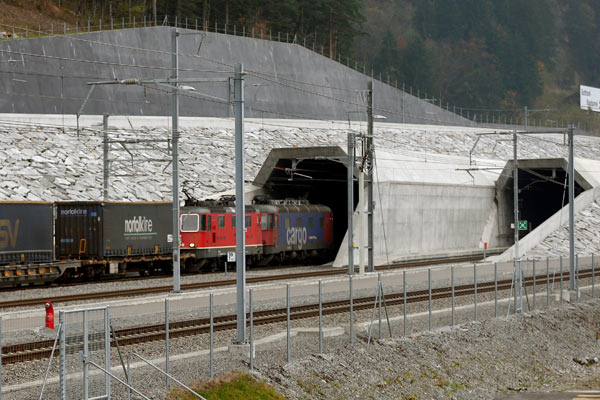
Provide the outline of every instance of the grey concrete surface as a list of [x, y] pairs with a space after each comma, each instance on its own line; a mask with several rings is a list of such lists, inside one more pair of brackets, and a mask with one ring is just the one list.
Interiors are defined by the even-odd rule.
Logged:
[[[384, 116], [391, 122], [471, 125], [470, 121], [376, 80], [299, 45], [206, 32], [180, 36], [180, 78], [226, 78], [232, 76], [234, 63], [243, 63], [246, 71], [246, 117], [271, 117], [352, 120], [364, 119], [365, 103], [360, 91], [366, 90], [368, 81], [373, 80], [375, 114]], [[0, 90], [4, 94], [0, 102], [0, 113], [24, 113], [75, 114], [82, 104], [92, 81], [132, 78], [167, 78], [170, 74], [171, 27], [150, 27], [6, 41], [0, 42]], [[85, 109], [86, 114], [137, 115], [170, 115], [170, 96], [166, 87], [143, 88], [139, 86], [104, 86], [96, 88]], [[192, 99], [196, 94], [183, 94], [180, 104], [180, 114], [186, 116], [203, 116], [226, 117], [233, 115], [231, 107], [209, 100]], [[198, 92], [226, 99], [229, 92], [225, 83], [191, 84]], [[195, 31], [181, 29], [187, 34]], [[223, 71], [218, 73], [201, 71]]]

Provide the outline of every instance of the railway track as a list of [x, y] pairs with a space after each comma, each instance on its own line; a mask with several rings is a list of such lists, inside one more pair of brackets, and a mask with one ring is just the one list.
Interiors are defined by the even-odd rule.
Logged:
[[[48, 358], [51, 352], [53, 341], [49, 340], [3, 346], [2, 351], [2, 364], [12, 364], [27, 361]], [[164, 340], [165, 336], [165, 324], [155, 324], [115, 330], [114, 334], [120, 346], [124, 346]], [[169, 329], [171, 338], [177, 338], [209, 333], [210, 320], [205, 318], [170, 323]], [[274, 309], [254, 312], [254, 326], [285, 322], [287, 319], [286, 308]], [[290, 320], [297, 320], [318, 317], [318, 304], [290, 307]], [[349, 312], [349, 300], [342, 300], [323, 303], [322, 315], [329, 315], [345, 313]], [[214, 317], [214, 332], [236, 329], [236, 315]], [[425, 302], [429, 300], [429, 290], [407, 291], [407, 303]], [[354, 311], [372, 309], [375, 298], [371, 296], [353, 299], [353, 307]], [[451, 298], [451, 287], [432, 289], [431, 300]], [[454, 288], [455, 297], [474, 295], [474, 285], [459, 285]], [[386, 294], [386, 303], [389, 306], [404, 304], [404, 294], [400, 293]], [[76, 351], [82, 347], [83, 337], [68, 337], [67, 352]], [[495, 291], [494, 282], [478, 283], [477, 293], [486, 293]], [[502, 280], [497, 282], [497, 291], [511, 289], [512, 280]], [[536, 284], [545, 285], [547, 277], [544, 273], [535, 277]], [[579, 271], [579, 278], [588, 278], [592, 276], [592, 269]], [[525, 277], [523, 286], [533, 286], [534, 277]], [[563, 282], [568, 282], [570, 273], [566, 270], [563, 274]], [[560, 281], [560, 275], [553, 278], [554, 282]], [[112, 347], [116, 346], [113, 336], [111, 343]], [[89, 343], [93, 347], [93, 340]]]
[[[171, 285], [128, 289], [121, 290], [105, 291], [58, 296], [49, 296], [41, 298], [24, 299], [5, 301], [0, 302], [0, 309], [30, 306], [35, 305], [42, 305], [47, 301], [54, 303], [63, 303], [75, 301], [103, 299], [138, 296], [153, 294], [167, 293], [173, 289]], [[274, 281], [307, 278], [314, 277], [344, 275], [348, 271], [344, 269], [329, 270], [272, 275], [259, 276], [253, 277], [247, 277], [247, 283], [261, 283]], [[416, 267], [430, 265], [442, 264], [452, 262], [466, 262], [477, 261], [481, 259], [481, 255], [474, 256], [464, 256], [426, 260], [413, 261], [383, 266], [376, 267], [377, 270], [385, 270]], [[237, 280], [233, 279], [226, 280], [182, 284], [180, 288], [184, 291], [231, 286], [235, 286]]]

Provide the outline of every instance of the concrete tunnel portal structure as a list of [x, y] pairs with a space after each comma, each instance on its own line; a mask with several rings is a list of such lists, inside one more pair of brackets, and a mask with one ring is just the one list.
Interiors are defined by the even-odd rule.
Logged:
[[[514, 232], [512, 226], [514, 219], [512, 161], [495, 161], [497, 168], [503, 170], [499, 175], [473, 170], [467, 172], [464, 164], [469, 159], [450, 156], [438, 156], [438, 162], [443, 158], [454, 164], [441, 173], [437, 165], [426, 158], [413, 172], [415, 162], [406, 160], [406, 154], [400, 159], [395, 159], [385, 152], [379, 150], [377, 154], [381, 168], [374, 182], [375, 215], [374, 228], [375, 264], [458, 255], [481, 254], [485, 242], [492, 250], [508, 253], [514, 242]], [[347, 158], [345, 150], [337, 146], [327, 147], [285, 148], [272, 150], [253, 182], [255, 194], [265, 194], [275, 198], [300, 198], [330, 207], [334, 213], [335, 257], [334, 267], [347, 265]], [[519, 159], [519, 199], [520, 219], [528, 221], [528, 230], [520, 232], [520, 240], [562, 211], [560, 223], [568, 222], [568, 207], [567, 159]], [[576, 167], [575, 182], [575, 197], [598, 186], [597, 181], [578, 172]], [[354, 212], [358, 203], [358, 185], [355, 171], [354, 190]], [[536, 241], [542, 240], [545, 235], [534, 235]], [[422, 156], [414, 155], [416, 161]], [[427, 164], [431, 170], [425, 171]], [[354, 226], [357, 235], [355, 219]]]
[[[568, 187], [568, 161], [562, 158], [554, 159], [541, 159], [519, 160], [518, 168], [518, 194], [519, 220], [527, 221], [527, 229], [518, 231], [520, 240], [542, 224], [549, 218], [569, 204]], [[498, 201], [500, 236], [508, 243], [512, 244], [514, 240], [514, 232], [512, 226], [514, 222], [514, 185], [513, 172], [514, 164], [512, 160], [507, 162], [496, 184]], [[585, 178], [575, 171], [574, 181], [575, 185], [575, 198], [584, 191], [593, 187]], [[568, 213], [564, 214], [563, 219], [568, 219]]]

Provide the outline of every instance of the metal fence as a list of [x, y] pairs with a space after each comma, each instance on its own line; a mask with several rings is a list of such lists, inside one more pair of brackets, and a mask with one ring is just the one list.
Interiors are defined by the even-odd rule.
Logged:
[[[518, 263], [512, 262], [475, 264], [386, 271], [382, 273], [347, 276], [320, 281], [301, 281], [284, 285], [266, 285], [249, 288], [247, 341], [234, 347], [237, 354], [231, 355], [235, 332], [223, 326], [235, 311], [235, 304], [230, 304], [230, 291], [225, 290], [207, 294], [172, 295], [168, 298], [121, 308], [117, 306], [61, 311], [59, 318], [59, 388], [50, 390], [44, 398], [78, 399], [151, 398], [147, 391], [149, 385], [163, 393], [178, 384], [188, 390], [181, 378], [193, 370], [198, 380], [213, 378], [217, 371], [245, 368], [254, 369], [259, 364], [284, 364], [307, 355], [327, 353], [330, 346], [361, 341], [367, 344], [378, 338], [396, 337], [523, 312], [560, 307], [568, 301], [577, 302], [596, 298], [596, 265], [598, 256], [576, 256], [575, 280], [570, 284], [568, 258], [521, 260], [522, 280], [516, 274]], [[152, 332], [156, 324], [156, 329], [163, 328], [164, 341], [163, 356], [156, 359], [157, 345], [133, 349], [117, 347], [118, 353], [112, 350], [113, 365], [111, 369], [111, 330], [113, 348], [116, 344], [114, 332], [136, 325]], [[15, 325], [8, 319], [0, 320], [3, 334], [14, 333]], [[265, 318], [270, 315], [279, 315], [277, 322], [267, 324]], [[194, 332], [185, 333], [185, 329], [198, 329]]]

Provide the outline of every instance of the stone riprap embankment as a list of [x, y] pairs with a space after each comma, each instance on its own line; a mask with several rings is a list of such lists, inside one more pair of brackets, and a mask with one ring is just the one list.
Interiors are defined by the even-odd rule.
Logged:
[[[98, 200], [102, 198], [103, 166], [103, 136], [100, 128], [82, 130], [78, 136], [76, 129], [38, 124], [1, 123], [0, 128], [1, 141], [0, 156], [3, 165], [0, 171], [0, 200], [56, 201], [61, 200]], [[199, 198], [233, 188], [234, 180], [234, 140], [232, 127], [203, 127], [201, 121], [196, 128], [181, 128], [180, 151], [182, 185]], [[140, 144], [127, 144], [111, 143], [111, 161], [110, 201], [136, 201], [171, 200], [171, 166], [166, 162], [144, 161], [140, 159], [166, 160], [171, 155], [155, 149], [159, 146], [165, 148], [167, 143], [155, 143], [142, 149]], [[436, 163], [435, 154], [441, 154], [467, 157], [476, 139], [476, 134], [485, 130], [470, 128], [389, 124], [377, 126], [375, 130], [375, 147], [401, 154], [421, 154], [424, 160]], [[347, 129], [340, 128], [332, 129], [321, 126], [309, 128], [286, 126], [286, 121], [246, 123], [246, 182], [252, 181], [272, 147], [339, 146], [346, 149]], [[567, 157], [562, 135], [540, 137], [520, 138], [519, 158], [544, 158]], [[485, 165], [485, 159], [506, 160], [512, 158], [512, 143], [499, 134], [481, 137], [474, 153], [474, 164]], [[133, 129], [110, 129], [109, 140], [170, 139], [170, 131], [165, 125]], [[600, 147], [596, 138], [582, 137], [577, 140], [576, 155], [583, 158], [600, 159]], [[364, 131], [366, 127], [359, 128], [355, 125], [353, 130]]]

